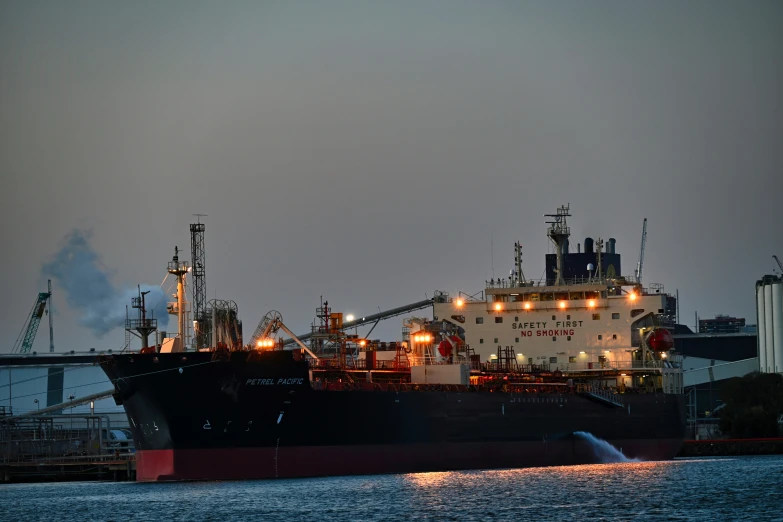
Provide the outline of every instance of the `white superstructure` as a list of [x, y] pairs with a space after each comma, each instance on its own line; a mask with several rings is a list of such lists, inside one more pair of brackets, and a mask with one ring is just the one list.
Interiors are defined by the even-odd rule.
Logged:
[[512, 349], [519, 364], [549, 364], [551, 369], [585, 369], [630, 364], [634, 351], [639, 349], [640, 330], [653, 327], [655, 314], [663, 313], [665, 295], [649, 295], [633, 290], [626, 292], [601, 284], [497, 288], [487, 288], [483, 300], [450, 299], [434, 305], [434, 317], [464, 329], [464, 341], [483, 362], [491, 362], [504, 349]]
[[[658, 317], [665, 313], [667, 297], [660, 287], [650, 292], [635, 279], [607, 275], [601, 267], [601, 239], [597, 241], [596, 270], [589, 277], [571, 281], [563, 278], [564, 250], [569, 234], [566, 217], [570, 216], [567, 207], [561, 207], [552, 217], [548, 234], [556, 246], [557, 262], [556, 276], [553, 281], [536, 283], [517, 277], [490, 282], [480, 295], [452, 297], [442, 294], [435, 299], [433, 325], [439, 325], [441, 336], [433, 336], [431, 353], [437, 358], [445, 353], [463, 356], [486, 363], [502, 360], [507, 364], [546, 366], [552, 371], [597, 370], [647, 367], [642, 361], [655, 362], [657, 367], [666, 359], [671, 339], [670, 333], [660, 327]], [[411, 332], [412, 342], [416, 351], [416, 332]], [[521, 257], [515, 244], [518, 265]], [[517, 267], [516, 274], [522, 274], [521, 265]]]

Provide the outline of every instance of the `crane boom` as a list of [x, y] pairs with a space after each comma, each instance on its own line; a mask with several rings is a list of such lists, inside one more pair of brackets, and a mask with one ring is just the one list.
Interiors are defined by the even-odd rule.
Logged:
[[783, 274], [783, 264], [776, 255], [771, 256], [774, 258], [778, 265], [781, 271], [781, 274]]
[[636, 272], [637, 272], [637, 282], [641, 283], [642, 279], [643, 265], [645, 249], [647, 232], [647, 218], [644, 218], [643, 225], [643, 229], [641, 243], [640, 254]]
[[40, 292], [30, 312], [23, 328], [23, 332], [17, 340], [11, 352], [16, 353], [26, 354], [30, 353], [40, 323], [45, 311], [47, 302], [51, 294], [47, 292]]

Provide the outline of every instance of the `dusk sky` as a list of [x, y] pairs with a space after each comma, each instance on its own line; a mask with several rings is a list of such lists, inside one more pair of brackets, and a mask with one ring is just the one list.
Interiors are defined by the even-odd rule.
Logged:
[[[778, 1], [566, 2], [354, 1], [153, 2], [5, 1], [0, 4], [0, 217], [2, 221], [0, 352], [9, 352], [37, 295], [51, 275], [54, 279], [56, 351], [122, 347], [125, 336], [121, 328], [102, 334], [94, 319], [130, 305], [126, 291], [139, 284], [159, 286], [176, 244], [190, 260], [189, 226], [195, 213], [206, 214], [207, 296], [236, 300], [248, 336], [265, 312], [278, 309], [291, 329], [307, 332], [322, 294], [337, 311], [368, 314], [430, 297], [434, 290], [478, 292], [490, 276], [505, 277], [513, 265], [513, 241], [523, 243], [525, 276], [542, 278], [545, 254], [552, 251], [542, 215], [570, 202], [572, 245], [591, 237], [615, 238], [629, 276], [638, 260], [643, 218], [649, 218], [644, 278], [681, 294], [681, 322], [693, 326], [694, 315], [731, 314], [755, 323], [754, 281], [776, 268], [772, 255], [783, 256], [783, 3]], [[97, 257], [84, 250], [75, 271], [94, 262], [106, 278], [52, 272], [52, 263], [76, 231]], [[373, 338], [400, 339], [401, 320], [381, 322]], [[33, 350], [49, 351], [45, 322]]]

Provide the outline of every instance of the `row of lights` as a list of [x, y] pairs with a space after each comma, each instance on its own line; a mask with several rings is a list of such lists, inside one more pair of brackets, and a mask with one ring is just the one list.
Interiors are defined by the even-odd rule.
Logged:
[[414, 339], [413, 337], [414, 342], [419, 343], [428, 343], [432, 341], [433, 339], [432, 335], [427, 334], [423, 334], [421, 335], [414, 335]]
[[262, 339], [257, 342], [257, 346], [260, 348], [270, 348], [275, 346], [275, 340], [271, 339]]
[[[455, 303], [458, 309], [464, 306], [464, 301], [461, 299], [457, 299]], [[531, 302], [525, 302], [523, 306], [524, 310], [529, 310], [533, 308]], [[502, 303], [498, 302], [493, 306], [496, 311], [501, 311], [503, 307]], [[595, 308], [596, 304], [597, 304], [595, 300], [589, 300], [587, 304], [589, 308]], [[558, 305], [560, 309], [565, 309], [567, 306], [567, 301], [560, 301]], [[636, 297], [636, 293], [630, 293], [628, 297], [630, 301], [635, 301]]]

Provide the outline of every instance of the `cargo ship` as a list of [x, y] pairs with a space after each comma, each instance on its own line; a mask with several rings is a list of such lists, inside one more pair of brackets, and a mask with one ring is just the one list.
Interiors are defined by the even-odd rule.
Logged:
[[143, 334], [141, 352], [102, 356], [101, 366], [115, 386], [114, 399], [125, 408], [136, 445], [137, 481], [221, 480], [395, 473], [583, 464], [603, 461], [585, 432], [608, 442], [629, 458], [658, 461], [674, 458], [684, 441], [685, 413], [681, 370], [666, 323], [668, 297], [660, 287], [645, 288], [637, 278], [620, 277], [613, 249], [603, 252], [601, 239], [585, 248], [595, 262], [585, 266], [586, 274], [573, 276], [568, 265], [569, 207], [560, 207], [549, 222], [548, 234], [556, 250], [545, 281], [526, 281], [521, 270], [521, 245], [515, 244], [515, 267], [507, 279], [492, 280], [476, 295], [437, 293], [431, 301], [432, 318], [406, 318], [401, 341], [383, 343], [352, 333], [359, 320], [347, 321], [322, 301], [309, 334], [295, 336], [276, 311], [268, 313], [245, 342], [234, 303], [215, 300], [195, 317], [195, 347], [187, 347], [188, 305], [184, 298], [185, 281], [191, 270], [175, 256], [168, 269], [178, 280], [177, 300], [169, 310], [178, 316], [178, 336], [146, 342], [155, 325], [146, 318], [142, 294], [133, 303], [141, 315], [127, 324]]

